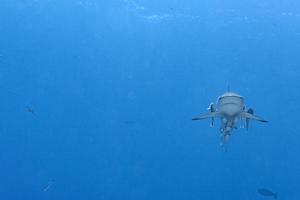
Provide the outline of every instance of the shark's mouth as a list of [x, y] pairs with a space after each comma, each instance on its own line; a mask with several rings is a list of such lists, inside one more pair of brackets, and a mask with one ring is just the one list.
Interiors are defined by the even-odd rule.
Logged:
[[242, 113], [243, 108], [240, 103], [234, 102], [227, 102], [229, 103], [225, 102], [227, 103], [220, 104], [218, 110], [218, 111], [224, 115], [232, 117], [233, 116], [238, 115], [241, 111]]
[[238, 103], [223, 103], [219, 106], [221, 107], [225, 105], [231, 105], [240, 106], [240, 104]]

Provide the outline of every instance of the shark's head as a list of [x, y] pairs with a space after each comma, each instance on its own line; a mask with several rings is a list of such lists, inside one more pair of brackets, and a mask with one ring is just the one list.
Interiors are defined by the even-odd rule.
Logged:
[[218, 112], [219, 112], [224, 115], [229, 117], [233, 117], [237, 115], [244, 110], [244, 98], [241, 96], [235, 93], [231, 92], [226, 92], [226, 93], [219, 97], [218, 100], [217, 104], [218, 108]]

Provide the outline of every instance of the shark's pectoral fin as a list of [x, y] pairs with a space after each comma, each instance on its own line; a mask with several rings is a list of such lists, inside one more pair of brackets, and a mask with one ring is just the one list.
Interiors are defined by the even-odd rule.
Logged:
[[261, 122], [268, 122], [268, 121], [254, 115], [250, 113], [246, 112], [243, 112], [239, 115], [243, 118], [246, 118], [246, 121], [248, 119], [255, 120]]
[[211, 112], [204, 114], [197, 117], [192, 118], [192, 120], [201, 120], [211, 118], [218, 117], [219, 113], [217, 112]]

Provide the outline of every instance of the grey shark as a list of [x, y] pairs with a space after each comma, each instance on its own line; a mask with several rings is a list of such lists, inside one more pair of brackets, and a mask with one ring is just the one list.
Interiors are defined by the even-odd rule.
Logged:
[[254, 110], [251, 108], [246, 108], [244, 102], [244, 98], [240, 95], [236, 93], [230, 92], [229, 89], [226, 93], [222, 95], [218, 98], [216, 106], [212, 103], [208, 106], [208, 112], [192, 119], [192, 120], [196, 120], [211, 119], [211, 126], [213, 126], [215, 118], [220, 118], [221, 122], [220, 131], [222, 139], [222, 145], [227, 143], [231, 135], [233, 130], [236, 129], [239, 123], [246, 125], [246, 129], [248, 130], [250, 120], [253, 120], [266, 123], [267, 121], [255, 115], [254, 114]]

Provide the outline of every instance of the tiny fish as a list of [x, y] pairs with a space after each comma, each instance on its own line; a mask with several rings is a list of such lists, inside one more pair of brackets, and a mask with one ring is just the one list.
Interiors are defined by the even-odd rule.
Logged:
[[47, 192], [52, 186], [54, 182], [53, 180], [49, 180], [46, 186], [46, 187], [43, 188], [43, 192]]
[[36, 114], [34, 110], [30, 107], [28, 106], [26, 106], [26, 111], [30, 113], [35, 116], [36, 116]]
[[260, 188], [262, 189], [258, 189], [258, 193], [262, 195], [262, 196], [271, 197], [275, 197], [273, 198], [277, 199], [277, 193], [275, 193], [270, 190], [265, 188]]

